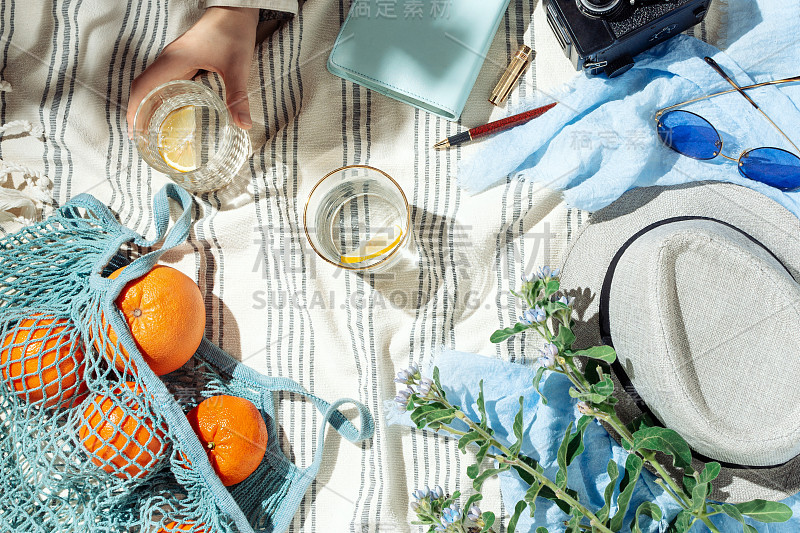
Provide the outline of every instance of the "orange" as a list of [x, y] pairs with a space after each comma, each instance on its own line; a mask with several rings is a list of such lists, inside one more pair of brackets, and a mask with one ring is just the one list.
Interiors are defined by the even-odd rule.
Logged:
[[98, 394], [83, 412], [79, 433], [81, 443], [87, 451], [92, 462], [105, 471], [123, 479], [145, 476], [163, 457], [166, 446], [165, 437], [162, 431], [155, 429], [152, 417], [130, 392], [137, 396], [143, 393], [142, 389], [132, 382], [126, 382], [113, 388], [110, 395]]
[[[174, 268], [158, 265], [145, 275], [127, 283], [116, 299], [116, 304], [123, 314], [136, 344], [146, 362], [157, 375], [167, 374], [183, 366], [197, 350], [203, 338], [206, 318], [203, 297], [197, 284], [190, 278]], [[121, 344], [117, 350], [117, 333], [109, 326], [106, 330], [110, 342], [106, 346], [106, 356], [123, 372], [130, 356]], [[112, 273], [109, 278], [114, 279], [123, 271], [124, 267]]]
[[4, 337], [0, 351], [0, 367], [3, 379], [18, 396], [33, 405], [41, 405], [46, 408], [68, 406], [75, 396], [74, 404], [80, 401], [81, 397], [87, 390], [84, 380], [84, 354], [79, 336], [69, 320], [42, 314], [35, 314], [28, 318], [20, 321], [15, 331], [11, 330]]
[[204, 400], [187, 414], [190, 424], [205, 447], [211, 464], [225, 486], [234, 485], [244, 480], [257, 469], [265, 454], [268, 438], [266, 425], [260, 412], [252, 402], [235, 396], [217, 395]]
[[[158, 529], [156, 533], [171, 533], [185, 531], [195, 533], [205, 533], [206, 531], [203, 524], [196, 526], [194, 522], [186, 522], [180, 525], [180, 526], [175, 521], [168, 523], [163, 527]], [[196, 527], [200, 529], [192, 529]]]

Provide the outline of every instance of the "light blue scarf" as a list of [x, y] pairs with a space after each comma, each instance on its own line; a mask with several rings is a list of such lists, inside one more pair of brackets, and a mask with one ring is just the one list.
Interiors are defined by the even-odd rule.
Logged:
[[[563, 189], [566, 201], [572, 206], [591, 211], [605, 207], [629, 189], [642, 186], [669, 185], [708, 179], [744, 184], [768, 196], [800, 215], [800, 192], [786, 193], [741, 177], [735, 164], [720, 157], [707, 163], [682, 156], [663, 145], [657, 137], [653, 117], [656, 110], [679, 102], [732, 88], [702, 60], [704, 56], [711, 56], [741, 85], [800, 75], [800, 39], [800, 0], [728, 0], [725, 52], [694, 38], [681, 35], [636, 58], [636, 65], [626, 74], [613, 80], [581, 74], [551, 96], [538, 93], [513, 112], [529, 109], [556, 100], [560, 103], [546, 115], [485, 141], [475, 154], [462, 162], [458, 177], [462, 186], [470, 191], [482, 191], [510, 175], [520, 175], [552, 188]], [[691, 105], [688, 109], [706, 118], [719, 130], [724, 142], [723, 154], [737, 157], [745, 149], [765, 146], [790, 147], [784, 138], [736, 92]], [[748, 91], [752, 98], [800, 146], [800, 84], [785, 84]]]

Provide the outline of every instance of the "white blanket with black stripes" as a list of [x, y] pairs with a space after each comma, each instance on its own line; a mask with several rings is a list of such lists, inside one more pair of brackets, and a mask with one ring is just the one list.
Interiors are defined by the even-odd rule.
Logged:
[[[565, 208], [558, 194], [510, 177], [505, 184], [474, 197], [459, 191], [454, 176], [461, 149], [435, 153], [430, 147], [440, 139], [502, 115], [486, 101], [491, 88], [522, 41], [537, 49], [537, 59], [511, 98], [510, 106], [534, 90], [547, 90], [573, 76], [536, 0], [513, 0], [458, 126], [333, 77], [326, 69], [327, 56], [349, 7], [349, 0], [313, 0], [256, 51], [250, 82], [255, 154], [244, 179], [217, 193], [197, 197], [191, 241], [163, 259], [198, 280], [208, 309], [207, 337], [248, 365], [266, 374], [288, 376], [323, 398], [354, 397], [370, 407], [378, 422], [373, 440], [361, 447], [330, 437], [321, 473], [304, 501], [291, 531], [322, 532], [416, 532], [409, 524], [409, 492], [423, 485], [440, 485], [450, 492], [471, 486], [464, 472], [470, 460], [458, 452], [454, 442], [429, 433], [384, 425], [382, 404], [395, 395], [394, 373], [410, 364], [428, 359], [442, 346], [519, 361], [533, 360], [538, 346], [519, 339], [499, 346], [488, 343], [491, 330], [513, 323], [520, 311], [511, 293], [523, 270], [558, 262], [561, 251], [587, 214]], [[114, 2], [96, 0], [0, 1], [0, 75], [14, 90], [0, 93], [0, 125], [18, 119], [42, 126], [46, 140], [1, 131], [0, 159], [19, 165], [11, 176], [0, 176], [7, 195], [35, 191], [31, 205], [41, 207], [49, 194], [59, 206], [75, 195], [87, 191], [110, 205], [128, 227], [153, 235], [151, 197], [167, 180], [144, 164], [126, 135], [125, 110], [130, 83], [164, 46], [190, 26], [200, 14], [193, 0]], [[335, 269], [315, 256], [305, 240], [300, 211], [313, 184], [328, 171], [355, 162], [379, 167], [398, 179], [411, 204], [419, 260], [382, 277], [361, 277]], [[285, 399], [279, 414], [287, 451], [298, 464], [310, 461], [319, 420], [312, 407]], [[497, 484], [488, 483], [483, 508], [503, 515]], [[13, 231], [16, 221], [0, 218], [4, 232]]]

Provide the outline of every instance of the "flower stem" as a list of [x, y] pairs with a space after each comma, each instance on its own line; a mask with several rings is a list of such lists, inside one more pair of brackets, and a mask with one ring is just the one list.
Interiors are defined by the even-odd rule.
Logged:
[[591, 526], [603, 533], [613, 533], [610, 529], [603, 525], [599, 518], [555, 484], [548, 478], [517, 457], [510, 460], [506, 457], [500, 457], [500, 462], [517, 466], [524, 470], [535, 478], [543, 485], [551, 489], [559, 499], [570, 505], [570, 507], [578, 509], [590, 522]]
[[684, 509], [689, 509], [680, 497], [675, 494], [673, 490], [665, 484], [663, 480], [659, 479], [655, 479], [655, 483], [662, 487], [663, 490], [677, 503]]
[[[479, 425], [474, 422], [461, 411], [457, 409], [456, 417], [466, 423], [472, 430], [477, 432], [493, 446], [501, 451], [504, 455], [492, 455], [500, 463], [518, 467], [524, 470], [540, 482], [539, 483], [549, 488], [553, 491], [557, 498], [563, 501], [572, 507], [577, 509], [590, 520], [591, 524], [597, 528], [597, 530], [603, 533], [613, 533], [611, 530], [604, 526], [597, 516], [585, 507], [550, 480], [547, 476], [537, 471], [519, 458], [518, 454], [513, 454], [508, 448], [494, 438]], [[444, 398], [438, 399], [448, 407], [452, 407]], [[449, 430], [449, 426], [444, 428]]]
[[[690, 498], [672, 478], [663, 466], [657, 461], [655, 452], [638, 452], [642, 459], [653, 467], [661, 478], [667, 483], [672, 490], [667, 492], [671, 494], [685, 510], [690, 508]], [[634, 439], [632, 434], [619, 419], [616, 415], [611, 415], [594, 409], [594, 415], [595, 417], [606, 422], [624, 439], [632, 444]]]
[[720, 533], [720, 532], [707, 516], [706, 516], [699, 517], [709, 529], [712, 533]]
[[691, 499], [676, 483], [665, 469], [655, 458], [656, 452], [645, 452], [641, 454], [642, 458], [654, 468], [658, 474], [684, 503], [683, 504], [684, 508], [689, 508], [690, 506]]

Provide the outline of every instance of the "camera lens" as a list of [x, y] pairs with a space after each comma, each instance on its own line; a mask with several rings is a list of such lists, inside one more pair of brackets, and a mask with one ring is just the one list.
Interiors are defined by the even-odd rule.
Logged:
[[623, 0], [575, 0], [580, 11], [585, 15], [594, 18], [609, 17], [615, 14], [624, 4]]

